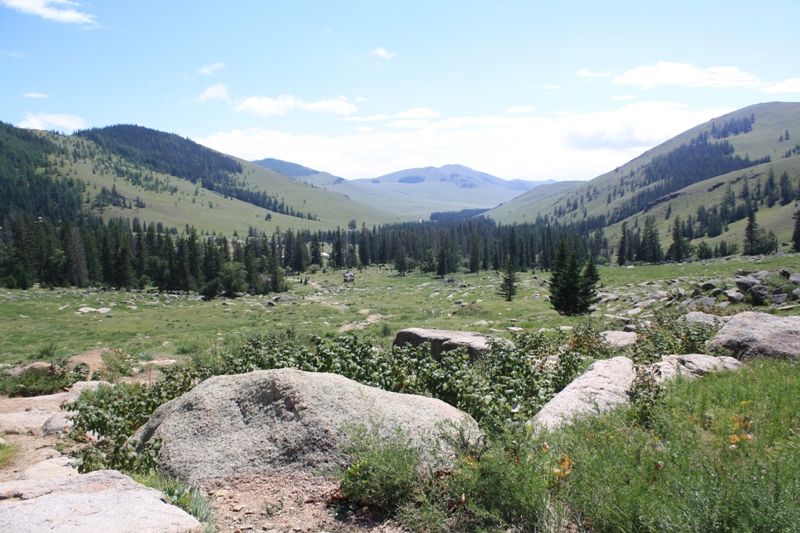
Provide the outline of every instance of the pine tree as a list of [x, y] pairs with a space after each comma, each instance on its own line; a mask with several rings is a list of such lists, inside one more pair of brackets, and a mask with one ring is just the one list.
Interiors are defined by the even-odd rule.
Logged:
[[591, 313], [591, 307], [596, 301], [596, 286], [600, 278], [593, 258], [590, 258], [582, 273], [575, 252], [568, 252], [566, 241], [563, 237], [560, 242], [549, 281], [550, 301], [554, 309], [560, 314], [570, 316]]
[[743, 253], [745, 255], [758, 255], [758, 227], [756, 220], [755, 211], [751, 210], [748, 215], [748, 221], [745, 230], [745, 237]]
[[405, 248], [398, 237], [395, 242], [394, 258], [395, 260], [395, 268], [401, 276], [405, 276], [407, 269], [406, 253]]
[[800, 209], [793, 214], [794, 222], [794, 228], [792, 238], [793, 250], [800, 253]]
[[627, 260], [628, 250], [629, 243], [628, 242], [627, 222], [623, 222], [622, 227], [622, 235], [620, 240], [618, 253], [617, 260], [617, 264], [621, 266], [625, 265]]
[[501, 285], [498, 291], [498, 294], [503, 297], [506, 302], [511, 302], [517, 293], [517, 273], [513, 261], [509, 255], [507, 255], [504, 266]]

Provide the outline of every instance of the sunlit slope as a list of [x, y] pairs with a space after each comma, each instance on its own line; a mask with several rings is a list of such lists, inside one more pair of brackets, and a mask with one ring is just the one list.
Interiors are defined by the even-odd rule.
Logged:
[[[183, 228], [187, 225], [206, 231], [229, 235], [246, 233], [250, 227], [270, 233], [277, 228], [288, 229], [328, 230], [346, 226], [352, 220], [369, 225], [395, 221], [397, 217], [383, 213], [371, 207], [359, 204], [343, 196], [290, 179], [276, 172], [237, 158], [231, 158], [242, 165], [241, 182], [254, 192], [263, 191], [278, 198], [298, 212], [305, 214], [304, 218], [276, 212], [205, 189], [197, 183], [148, 169], [103, 150], [90, 140], [41, 132], [65, 149], [68, 156], [54, 156], [57, 161], [60, 175], [83, 180], [88, 184], [86, 209], [104, 216], [136, 217], [147, 222], [160, 222], [169, 227]], [[104, 187], [128, 198], [130, 209], [110, 205], [100, 208], [95, 205], [95, 197]], [[130, 178], [138, 173], [160, 181], [160, 190], [136, 184]]]
[[[605, 235], [613, 240], [617, 237], [622, 221], [633, 225], [643, 222], [643, 216], [655, 215], [659, 223], [662, 243], [666, 244], [668, 233], [667, 210], [683, 219], [690, 215], [694, 217], [702, 204], [708, 208], [719, 203], [727, 182], [739, 195], [744, 182], [743, 177], [748, 175], [751, 187], [756, 187], [759, 177], [764, 183], [771, 168], [777, 177], [786, 171], [796, 189], [800, 184], [800, 112], [800, 103], [784, 103], [775, 102], [753, 105], [714, 119], [690, 129], [621, 166], [568, 191], [535, 201], [529, 200], [536, 190], [513, 200], [486, 214], [505, 222], [530, 220], [538, 215], [563, 223], [577, 222], [594, 217], [606, 217]], [[646, 195], [648, 191], [663, 184], [659, 182], [646, 184], [646, 168], [657, 156], [665, 156], [701, 135], [718, 129], [726, 123], [738, 123], [750, 118], [754, 119], [751, 130], [717, 139], [710, 135], [708, 143], [721, 143], [726, 141], [734, 148], [733, 155], [754, 161], [769, 155], [771, 162], [707, 178], [649, 201], [641, 208], [629, 213], [631, 201], [637, 194]], [[791, 212], [797, 209], [793, 203], [788, 206], [758, 207], [758, 221], [763, 227], [774, 230], [780, 239], [786, 240], [791, 234]], [[740, 221], [731, 225], [729, 231], [717, 238], [708, 240], [713, 243], [721, 238], [733, 241], [740, 240]], [[790, 139], [782, 139], [788, 130]], [[793, 149], [795, 153], [786, 157], [786, 153]]]

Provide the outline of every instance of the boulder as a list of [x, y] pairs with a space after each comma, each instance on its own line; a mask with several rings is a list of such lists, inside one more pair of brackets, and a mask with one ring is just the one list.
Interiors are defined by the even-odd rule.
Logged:
[[691, 302], [686, 306], [690, 309], [694, 309], [697, 307], [711, 307], [716, 304], [716, 299], [709, 297], [702, 297]]
[[745, 293], [752, 287], [759, 284], [759, 280], [753, 277], [748, 276], [746, 277], [739, 277], [734, 280], [737, 287], [744, 293]]
[[145, 487], [119, 472], [106, 470], [75, 476], [68, 476], [42, 480], [20, 480], [0, 483], [0, 531], [20, 533], [39, 533], [45, 531], [63, 532], [150, 533], [201, 533], [204, 528], [203, 524], [178, 507], [168, 504], [165, 496], [157, 490]]
[[700, 286], [701, 290], [706, 291], [710, 291], [717, 288], [719, 282], [716, 280], [712, 281], [707, 281], [701, 284]]
[[45, 422], [53, 416], [53, 412], [33, 410], [19, 413], [6, 413], [0, 414], [0, 433], [15, 434], [35, 434], [39, 432]]
[[21, 480], [39, 480], [78, 475], [77, 465], [77, 459], [65, 456], [61, 456], [36, 463], [25, 469], [18, 475], [16, 479]]
[[745, 297], [743, 293], [737, 288], [735, 289], [731, 289], [724, 291], [725, 296], [727, 297], [729, 301], [735, 303], [739, 303], [743, 301]]
[[795, 273], [790, 275], [788, 279], [792, 283], [796, 284], [800, 284], [800, 273]]
[[751, 296], [753, 301], [756, 305], [761, 305], [765, 303], [770, 297], [770, 291], [768, 286], [762, 284], [758, 284], [751, 287], [748, 292]]
[[438, 360], [443, 352], [465, 347], [473, 360], [480, 358], [484, 354], [491, 350], [490, 341], [508, 342], [491, 336], [473, 332], [455, 331], [421, 328], [408, 328], [397, 332], [393, 346], [403, 346], [407, 344], [416, 347], [424, 343], [430, 343], [432, 356]]
[[335, 374], [305, 372], [289, 368], [213, 377], [181, 396], [159, 407], [147, 423], [136, 432], [135, 438], [143, 443], [159, 437], [163, 440], [160, 454], [161, 470], [190, 483], [236, 474], [298, 470], [315, 471], [347, 466], [347, 459], [342, 448], [347, 441], [346, 426], [377, 426], [382, 436], [392, 435], [398, 428], [418, 442], [427, 437], [436, 438], [446, 423], [465, 424], [477, 432], [477, 425], [467, 414], [439, 400], [421, 396], [393, 393], [366, 386]]
[[742, 363], [733, 358], [724, 356], [716, 357], [703, 354], [686, 354], [682, 355], [670, 355], [662, 357], [662, 362], [654, 364], [660, 371], [660, 376], [659, 381], [664, 381], [681, 376], [688, 379], [695, 379], [710, 373], [725, 370], [735, 370], [741, 368]]
[[684, 321], [688, 324], [701, 324], [710, 326], [714, 326], [722, 322], [716, 315], [709, 314], [701, 312], [694, 311], [688, 313], [678, 320]]
[[633, 362], [625, 357], [618, 356], [611, 359], [596, 361], [581, 375], [549, 401], [529, 423], [536, 429], [541, 428], [554, 429], [562, 425], [570, 423], [576, 418], [605, 412], [628, 401], [627, 392], [630, 388], [635, 377]]
[[788, 294], [773, 294], [771, 298], [772, 305], [773, 304], [775, 304], [782, 305], [788, 302]]
[[635, 332], [617, 331], [604, 331], [600, 333], [602, 334], [607, 342], [616, 348], [622, 348], [636, 343], [638, 337]]
[[53, 364], [45, 362], [34, 362], [25, 364], [6, 369], [2, 371], [2, 375], [13, 378], [17, 378], [28, 372], [35, 371], [44, 371], [50, 373], [56, 370]]
[[727, 324], [720, 329], [709, 345], [709, 351], [724, 349], [730, 350], [736, 358], [741, 360], [760, 357], [787, 358], [795, 360], [800, 356], [800, 316], [782, 317], [756, 312], [747, 311], [733, 316]]
[[55, 435], [61, 432], [68, 432], [73, 425], [73, 421], [69, 418], [77, 412], [63, 411], [54, 414], [44, 422], [41, 428], [42, 435]]
[[767, 279], [771, 276], [771, 272], [763, 270], [753, 273], [751, 276], [756, 279], [760, 281]]

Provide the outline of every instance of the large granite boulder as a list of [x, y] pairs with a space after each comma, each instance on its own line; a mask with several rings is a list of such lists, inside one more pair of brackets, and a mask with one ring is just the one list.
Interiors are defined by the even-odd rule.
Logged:
[[164, 495], [160, 492], [137, 483], [127, 476], [115, 471], [98, 471], [87, 474], [40, 480], [20, 480], [0, 483], [0, 531], [19, 533], [63, 532], [110, 533], [201, 533], [204, 528], [203, 524], [178, 507], [168, 504]]
[[397, 332], [393, 345], [398, 346], [410, 345], [416, 347], [424, 343], [430, 343], [432, 356], [438, 360], [443, 352], [465, 347], [473, 360], [477, 359], [491, 350], [491, 341], [508, 342], [491, 336], [473, 332], [455, 331], [421, 328], [408, 328]]
[[602, 413], [628, 402], [627, 392], [630, 388], [636, 375], [632, 361], [625, 357], [619, 356], [611, 359], [596, 361], [581, 375], [550, 400], [534, 417], [530, 423], [535, 428], [555, 429], [559, 426], [571, 423], [575, 418]]
[[158, 408], [147, 423], [137, 431], [135, 438], [142, 442], [161, 437], [163, 442], [160, 454], [161, 468], [167, 473], [191, 483], [235, 474], [300, 470], [308, 471], [323, 470], [347, 465], [347, 458], [342, 449], [347, 440], [346, 426], [378, 427], [382, 436], [392, 435], [397, 429], [418, 442], [427, 437], [436, 438], [447, 423], [464, 424], [477, 432], [477, 425], [467, 414], [439, 400], [421, 396], [393, 393], [366, 386], [335, 374], [305, 372], [292, 369], [278, 369], [209, 378], [190, 391]]
[[716, 357], [703, 354], [685, 354], [681, 355], [670, 355], [662, 357], [662, 362], [654, 364], [661, 371], [657, 381], [664, 381], [676, 378], [680, 376], [686, 379], [694, 379], [702, 377], [710, 373], [726, 370], [735, 370], [741, 368], [742, 363], [733, 358], [724, 356]]
[[724, 349], [730, 350], [736, 358], [742, 360], [759, 357], [788, 358], [796, 361], [800, 355], [800, 317], [796, 316], [786, 317], [773, 316], [765, 313], [753, 312], [748, 311], [734, 315], [728, 323], [719, 330], [709, 345], [709, 351]]
[[637, 333], [634, 332], [609, 330], [601, 332], [601, 334], [607, 342], [615, 348], [620, 349], [635, 344], [638, 338]]

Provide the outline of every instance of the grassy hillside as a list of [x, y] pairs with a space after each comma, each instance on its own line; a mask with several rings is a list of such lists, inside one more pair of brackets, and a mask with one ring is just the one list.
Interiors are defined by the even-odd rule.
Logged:
[[[137, 217], [141, 220], [161, 222], [167, 226], [182, 228], [188, 225], [202, 230], [230, 235], [234, 232], [243, 233], [251, 226], [268, 233], [279, 227], [296, 229], [325, 230], [345, 227], [352, 220], [369, 225], [396, 221], [398, 217], [387, 215], [371, 207], [357, 203], [340, 194], [329, 192], [305, 183], [292, 180], [278, 173], [247, 161], [225, 156], [241, 168], [241, 173], [232, 173], [232, 178], [239, 188], [277, 198], [289, 209], [304, 214], [304, 218], [275, 212], [203, 187], [200, 180], [195, 182], [158, 171], [138, 159], [133, 161], [86, 138], [41, 132], [42, 136], [62, 147], [67, 155], [50, 156], [55, 161], [58, 176], [81, 179], [88, 184], [84, 207], [105, 216]], [[128, 208], [112, 204], [101, 207], [96, 204], [95, 198], [104, 187], [127, 199]]]
[[[564, 223], [577, 222], [585, 218], [606, 216], [608, 223], [604, 234], [613, 241], [617, 240], [622, 221], [632, 226], [643, 223], [643, 216], [656, 216], [663, 247], [667, 246], [671, 220], [667, 220], [667, 211], [671, 210], [671, 217], [696, 217], [699, 206], [708, 208], [719, 203], [729, 182], [738, 198], [745, 183], [745, 176], [752, 191], [760, 181], [763, 188], [771, 168], [777, 178], [784, 172], [788, 173], [796, 195], [800, 184], [800, 149], [795, 149], [793, 155], [786, 157], [786, 153], [800, 144], [800, 103], [765, 103], [744, 108], [695, 127], [644, 153], [633, 160], [576, 188], [557, 192], [545, 198], [538, 198], [532, 192], [521, 196], [487, 213], [487, 215], [504, 222], [529, 220], [539, 215]], [[737, 122], [754, 117], [751, 131], [717, 139], [709, 137], [709, 143], [729, 142], [734, 150], [732, 156], [754, 160], [769, 156], [770, 162], [706, 179], [671, 193], [674, 198], [666, 199], [647, 209], [642, 209], [619, 220], [615, 220], [631, 199], [659, 185], [659, 183], [646, 183], [647, 167], [657, 158], [666, 156], [683, 145], [688, 145], [701, 134], [711, 132], [729, 122]], [[760, 226], [773, 230], [781, 241], [789, 240], [792, 229], [791, 215], [797, 208], [793, 202], [786, 206], [775, 205], [772, 209], [764, 205], [758, 205], [757, 219]], [[706, 240], [712, 244], [722, 238], [736, 242], [742, 239], [744, 223], [740, 221], [732, 224], [722, 236]], [[790, 136], [789, 140], [780, 140], [788, 129]]]

